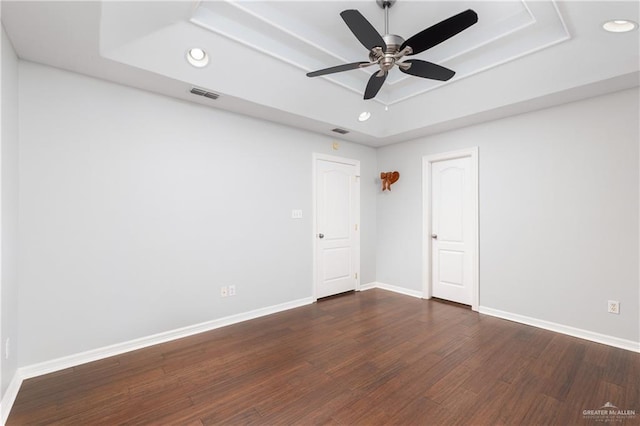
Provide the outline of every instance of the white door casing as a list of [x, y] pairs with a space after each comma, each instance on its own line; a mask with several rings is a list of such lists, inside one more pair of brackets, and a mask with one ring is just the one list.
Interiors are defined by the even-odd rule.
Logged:
[[359, 210], [360, 200], [359, 165], [358, 161], [338, 157], [314, 154], [313, 159], [314, 193], [314, 298], [316, 299], [347, 291], [359, 289]]
[[479, 262], [478, 227], [478, 148], [474, 147], [469, 149], [423, 157], [423, 290], [425, 298], [436, 297], [469, 305], [477, 312], [479, 303], [479, 277], [478, 272]]

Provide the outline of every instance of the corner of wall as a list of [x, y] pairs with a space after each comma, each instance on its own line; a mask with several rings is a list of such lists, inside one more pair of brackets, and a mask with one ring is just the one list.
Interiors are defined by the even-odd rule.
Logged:
[[[19, 127], [18, 112], [18, 58], [3, 25], [1, 31], [1, 55], [0, 78], [1, 84], [0, 123], [0, 272], [0, 398], [4, 400], [11, 386], [15, 382], [18, 362], [16, 354], [18, 314], [18, 287], [17, 264], [18, 238], [18, 158]], [[11, 349], [8, 354], [8, 341], [10, 341]]]

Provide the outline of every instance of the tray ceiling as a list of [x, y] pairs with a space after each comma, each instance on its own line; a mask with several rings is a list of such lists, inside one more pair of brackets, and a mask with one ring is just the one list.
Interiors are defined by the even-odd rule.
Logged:
[[[400, 1], [389, 10], [390, 32], [406, 39], [427, 27], [472, 7], [481, 18], [477, 24], [439, 45], [415, 57], [443, 65], [456, 71], [455, 78], [448, 83], [411, 77], [396, 70], [391, 72], [375, 101], [388, 105], [392, 105], [412, 97], [421, 95], [444, 84], [452, 84], [458, 80], [552, 45], [569, 39], [569, 35], [555, 4], [550, 2], [451, 2], [445, 3]], [[305, 72], [349, 62], [366, 61], [368, 53], [353, 36], [338, 15], [343, 9], [356, 7], [384, 34], [383, 10], [373, 2], [362, 3], [340, 2], [314, 3], [315, 7], [303, 2], [219, 2], [201, 2], [190, 19], [192, 23], [282, 61]], [[373, 69], [361, 69], [332, 75], [323, 78], [361, 95]]]
[[[26, 59], [215, 107], [250, 115], [369, 145], [379, 146], [478, 122], [638, 85], [639, 33], [609, 34], [600, 29], [603, 22], [617, 17], [638, 21], [638, 2], [470, 1], [421, 1], [399, 0], [389, 11], [389, 32], [407, 38], [427, 27], [469, 8], [478, 12], [478, 23], [443, 43], [414, 57], [440, 64], [456, 71], [454, 78], [445, 83], [408, 76], [394, 69], [376, 99], [365, 101], [361, 98], [372, 68], [308, 79], [306, 72], [348, 62], [366, 61], [368, 54], [338, 15], [344, 9], [357, 9], [383, 34], [385, 13], [372, 1], [270, 1], [20, 2], [2, 1], [2, 21], [20, 57]], [[188, 48], [203, 47], [212, 59], [205, 68], [194, 68], [184, 59]], [[189, 93], [193, 86], [222, 95], [216, 101]], [[371, 112], [371, 119], [363, 123], [356, 120], [361, 111]], [[340, 137], [329, 131], [337, 126], [351, 133]]]

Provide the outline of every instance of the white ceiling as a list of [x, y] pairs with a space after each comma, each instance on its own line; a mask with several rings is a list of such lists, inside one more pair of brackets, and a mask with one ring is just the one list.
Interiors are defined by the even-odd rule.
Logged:
[[[222, 1], [62, 2], [2, 1], [2, 22], [20, 58], [219, 108], [254, 116], [373, 146], [380, 146], [496, 118], [637, 86], [640, 74], [640, 31], [616, 35], [601, 30], [602, 23], [610, 19], [629, 19], [640, 22], [640, 2], [466, 1], [421, 1], [399, 0], [389, 11], [389, 31], [406, 39], [427, 27], [469, 8], [477, 11], [479, 23], [439, 45], [414, 57], [455, 69], [456, 77], [445, 83], [408, 76], [394, 69], [376, 99], [366, 101], [361, 98], [373, 67], [310, 79], [306, 72], [348, 62], [367, 61], [367, 53], [338, 15], [344, 9], [357, 9], [383, 34], [384, 14], [374, 1]], [[184, 55], [190, 47], [203, 47], [212, 58], [208, 66], [198, 69], [188, 64]], [[220, 94], [218, 101], [190, 94], [189, 90], [195, 86]], [[356, 119], [363, 110], [373, 114], [369, 121], [362, 123]], [[351, 132], [343, 137], [330, 131], [337, 126]]]

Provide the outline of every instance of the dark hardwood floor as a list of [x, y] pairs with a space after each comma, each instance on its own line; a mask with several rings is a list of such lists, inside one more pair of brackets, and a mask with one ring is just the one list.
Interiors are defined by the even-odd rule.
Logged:
[[[640, 424], [640, 354], [478, 314], [462, 307], [432, 300], [426, 301], [377, 289], [328, 299], [314, 304], [38, 377], [24, 382], [9, 417], [7, 425], [50, 424], [96, 425], [131, 424], [185, 425], [244, 424], [483, 425], [544, 425], [601, 424], [606, 420], [613, 424]], [[636, 415], [585, 418], [584, 411], [601, 409], [608, 401], [622, 410], [635, 410]]]

